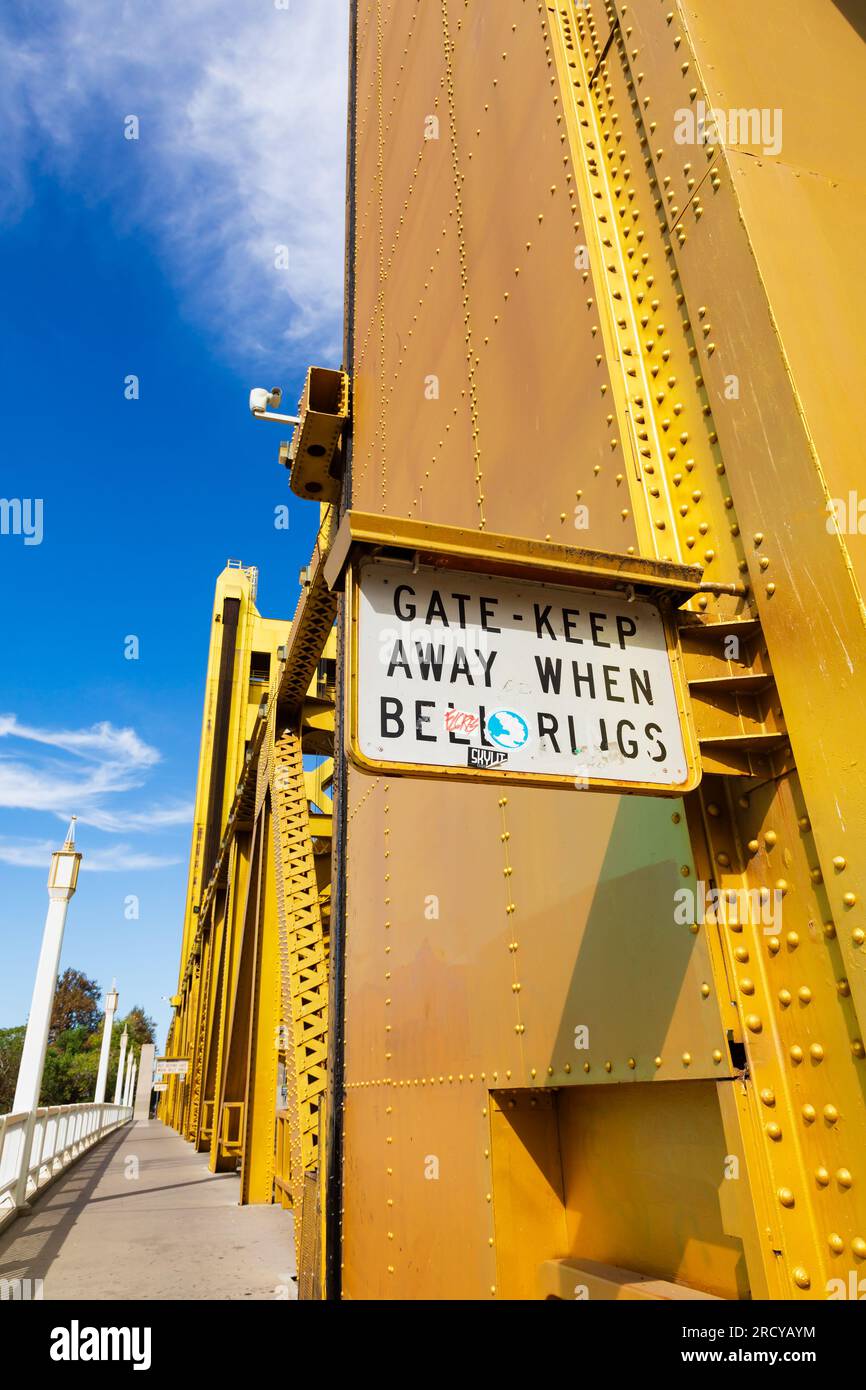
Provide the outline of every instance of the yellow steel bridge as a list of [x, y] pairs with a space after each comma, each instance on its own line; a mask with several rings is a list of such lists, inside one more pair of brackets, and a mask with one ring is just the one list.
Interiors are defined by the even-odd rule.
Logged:
[[[179, 976], [167, 1055], [189, 1066], [167, 1077], [160, 1115], [220, 1170], [240, 1171], [241, 1201], [292, 1207], [302, 1298], [824, 1299], [866, 1272], [866, 860], [865, 501], [862, 438], [865, 170], [853, 94], [866, 88], [864, 8], [850, 0], [583, 0], [352, 0], [345, 339], [342, 369], [311, 369], [293, 436], [280, 450], [295, 497], [319, 507], [320, 529], [291, 621], [258, 615], [254, 571], [232, 564], [217, 578]], [[517, 665], [532, 611], [548, 684], [565, 672], [569, 701], [528, 714], [529, 687], [511, 675], [495, 712], [477, 673]], [[430, 662], [453, 628], [449, 701], [414, 659]], [[566, 721], [603, 691], [606, 703], [592, 747]], [[626, 672], [627, 647], [642, 624], [657, 634]], [[629, 719], [610, 713], [630, 676]], [[386, 623], [376, 592], [395, 595]]]

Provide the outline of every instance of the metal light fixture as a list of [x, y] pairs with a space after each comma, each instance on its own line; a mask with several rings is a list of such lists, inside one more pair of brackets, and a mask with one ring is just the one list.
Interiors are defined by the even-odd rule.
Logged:
[[75, 848], [75, 825], [77, 817], [72, 816], [63, 847], [52, 854], [48, 880], [48, 888], [49, 898], [55, 901], [69, 901], [76, 891], [81, 855]]

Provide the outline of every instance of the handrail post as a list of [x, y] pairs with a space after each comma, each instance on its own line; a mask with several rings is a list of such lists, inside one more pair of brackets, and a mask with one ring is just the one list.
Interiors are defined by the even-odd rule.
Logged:
[[30, 1110], [28, 1114], [22, 1133], [18, 1156], [18, 1170], [14, 1193], [14, 1206], [19, 1209], [26, 1204], [27, 1195], [26, 1190], [31, 1166], [30, 1161], [33, 1143], [36, 1115], [36, 1110]]

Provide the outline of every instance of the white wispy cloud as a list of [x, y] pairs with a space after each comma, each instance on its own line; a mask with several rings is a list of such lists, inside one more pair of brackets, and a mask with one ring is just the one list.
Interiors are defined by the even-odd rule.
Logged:
[[0, 737], [12, 735], [23, 740], [46, 745], [101, 761], [107, 756], [127, 765], [149, 766], [159, 760], [159, 752], [142, 741], [132, 728], [116, 728], [105, 720], [85, 730], [48, 730], [23, 723], [13, 714], [0, 715]]
[[[15, 219], [28, 205], [34, 168], [80, 188], [89, 200], [109, 199], [123, 228], [151, 234], [188, 308], [234, 352], [278, 366], [315, 356], [339, 360], [343, 265], [347, 32], [348, 0], [290, 0], [286, 9], [269, 0], [64, 0], [47, 8], [34, 0], [11, 0], [0, 22], [0, 125], [6, 180], [0, 215]], [[123, 121], [130, 114], [140, 118], [139, 141], [124, 140]], [[275, 246], [289, 247], [289, 269], [274, 268]]]
[[[165, 856], [138, 851], [123, 843], [118, 843], [103, 849], [88, 849], [82, 858], [81, 871], [112, 872], [128, 870], [147, 870], [173, 866], [181, 862], [179, 857]], [[14, 839], [0, 836], [0, 862], [14, 867], [35, 868], [46, 871], [52, 852], [58, 848], [57, 839]]]
[[20, 723], [14, 714], [0, 715], [0, 740], [11, 739], [25, 745], [35, 745], [39, 752], [29, 750], [29, 756], [0, 754], [0, 806], [24, 810], [49, 811], [66, 816], [80, 806], [83, 815], [98, 811], [105, 797], [134, 789], [143, 783], [146, 772], [159, 761], [159, 751], [148, 745], [131, 729], [118, 729], [105, 721], [83, 730], [50, 730]]
[[[139, 809], [118, 808], [116, 798], [140, 788], [160, 758], [159, 751], [147, 743], [132, 729], [101, 722], [89, 728], [53, 730], [21, 722], [14, 714], [0, 714], [0, 809], [43, 812], [65, 821], [74, 812], [81, 823], [110, 834], [156, 832], [191, 824], [193, 806], [176, 800]], [[156, 868], [176, 863], [179, 859], [130, 850], [125, 843], [87, 852], [88, 867], [103, 870]], [[27, 840], [0, 838], [0, 861], [22, 867], [44, 867], [55, 844], [54, 840]], [[5, 752], [4, 740], [16, 749], [14, 753]]]
[[91, 810], [85, 815], [78, 816], [81, 822], [110, 833], [138, 831], [151, 831], [191, 825], [195, 807], [190, 801], [161, 807], [155, 807], [145, 811], [116, 813], [108, 811]]

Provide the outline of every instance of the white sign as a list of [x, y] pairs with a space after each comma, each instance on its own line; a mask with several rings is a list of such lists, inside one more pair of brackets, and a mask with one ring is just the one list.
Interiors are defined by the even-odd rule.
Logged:
[[368, 558], [359, 567], [353, 720], [353, 755], [366, 766], [479, 770], [582, 784], [636, 785], [682, 791], [699, 780], [686, 758], [681, 712], [663, 620], [655, 602], [618, 593], [423, 567], [417, 571], [386, 559]]
[[155, 1082], [152, 1089], [159, 1092], [164, 1092], [168, 1090], [168, 1084], [163, 1082]]
[[189, 1067], [189, 1059], [157, 1059], [157, 1070], [160, 1075], [178, 1075], [183, 1076], [187, 1075]]

